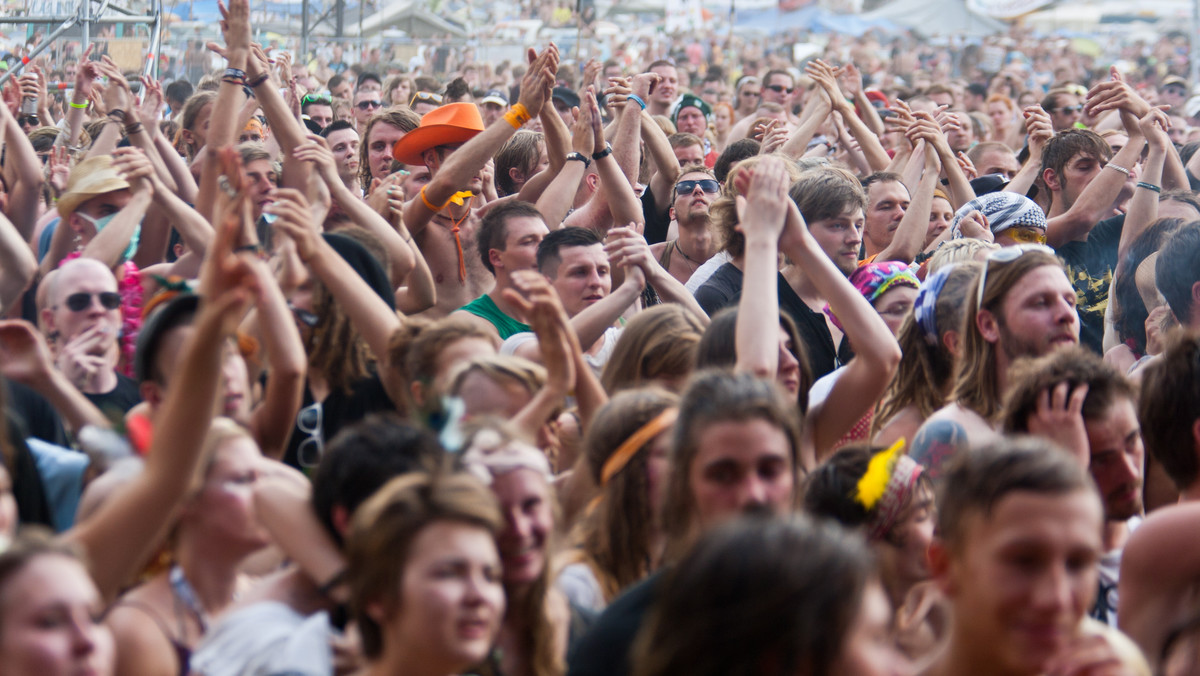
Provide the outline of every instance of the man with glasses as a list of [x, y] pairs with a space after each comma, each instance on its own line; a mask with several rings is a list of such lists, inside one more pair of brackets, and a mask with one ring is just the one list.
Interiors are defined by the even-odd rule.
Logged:
[[1077, 123], [1081, 120], [1084, 106], [1081, 97], [1064, 88], [1051, 90], [1041, 102], [1040, 106], [1050, 114], [1053, 128], [1055, 133], [1075, 128]]
[[661, 265], [681, 284], [686, 284], [691, 277], [717, 250], [712, 235], [709, 208], [719, 195], [720, 185], [707, 168], [697, 163], [686, 167], [674, 187], [674, 197], [669, 216], [678, 224], [678, 238], [652, 245], [651, 252]]
[[1079, 324], [1076, 308], [1076, 293], [1055, 253], [1045, 245], [1027, 244], [1002, 248], [992, 252], [984, 262], [980, 279], [968, 295], [968, 307], [959, 344], [958, 364], [948, 404], [928, 419], [916, 434], [910, 454], [936, 478], [947, 460], [958, 453], [997, 440], [998, 434], [992, 423], [1000, 412], [1002, 397], [1008, 388], [1009, 370], [1015, 361], [1024, 357], [1041, 357], [1063, 346], [1078, 344]]
[[330, 125], [334, 120], [331, 95], [326, 94], [307, 94], [301, 100], [301, 109], [302, 117], [312, 122], [317, 128], [316, 133]]
[[54, 350], [55, 364], [68, 380], [102, 411], [118, 410], [122, 415], [141, 401], [137, 385], [133, 380], [116, 371], [120, 352], [118, 341], [121, 325], [121, 298], [116, 280], [111, 270], [99, 261], [89, 258], [78, 258], [66, 263], [48, 278], [47, 306], [41, 313], [43, 326]]
[[352, 114], [357, 129], [360, 133], [364, 131], [367, 123], [371, 116], [383, 107], [380, 91], [360, 91], [355, 93]]
[[784, 70], [775, 69], [768, 72], [764, 78], [761, 93], [761, 101], [775, 103], [780, 105], [790, 112], [791, 99], [795, 89], [794, 79], [791, 74]]

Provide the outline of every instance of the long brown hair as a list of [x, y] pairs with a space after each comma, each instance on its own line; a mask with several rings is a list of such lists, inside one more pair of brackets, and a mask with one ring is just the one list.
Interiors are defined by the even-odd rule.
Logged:
[[[1011, 262], [984, 261], [984, 273], [970, 287], [966, 300], [967, 309], [961, 338], [962, 354], [955, 372], [955, 382], [950, 399], [990, 421], [1001, 411], [1002, 395], [996, 361], [998, 346], [984, 339], [978, 328], [977, 320], [979, 309], [985, 309], [1001, 317], [1005, 300], [1009, 293], [1028, 273], [1036, 268], [1049, 265], [1062, 268], [1061, 262], [1052, 253], [1034, 250], [1027, 251]], [[985, 282], [981, 306], [976, 307], [980, 284]]]
[[704, 332], [704, 327], [693, 313], [678, 304], [669, 303], [658, 305], [637, 314], [625, 327], [601, 373], [601, 384], [610, 395], [625, 388], [645, 386], [652, 381], [683, 380], [695, 368], [697, 347]]
[[657, 529], [658, 517], [651, 509], [647, 465], [652, 439], [647, 441], [607, 483], [602, 482], [603, 468], [616, 451], [638, 430], [678, 403], [678, 397], [658, 388], [625, 390], [616, 395], [596, 415], [584, 436], [583, 453], [594, 484], [601, 487], [600, 503], [578, 524], [572, 539], [579, 545], [578, 556], [592, 571], [599, 583], [606, 601], [611, 601], [620, 592], [642, 579], [653, 570], [658, 554], [651, 549], [653, 532]]
[[368, 375], [369, 349], [357, 329], [341, 309], [340, 304], [323, 283], [314, 275], [312, 296], [313, 312], [320, 320], [308, 334], [305, 345], [310, 370], [322, 374], [332, 390], [351, 391], [352, 384]]
[[944, 286], [938, 295], [935, 308], [936, 342], [930, 343], [917, 321], [915, 311], [906, 317], [899, 331], [898, 340], [904, 356], [873, 420], [873, 432], [877, 430], [909, 406], [915, 406], [922, 417], [926, 419], [944, 405], [946, 388], [954, 374], [954, 358], [942, 340], [949, 331], [961, 331], [968, 291], [978, 276], [981, 266], [973, 262], [958, 264], [948, 273]]

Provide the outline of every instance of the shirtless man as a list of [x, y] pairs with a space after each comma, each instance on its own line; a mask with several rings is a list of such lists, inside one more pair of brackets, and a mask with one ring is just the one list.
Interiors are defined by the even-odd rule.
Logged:
[[537, 115], [550, 97], [558, 64], [558, 49], [553, 45], [535, 56], [531, 53], [531, 63], [522, 81], [518, 103], [506, 116], [485, 129], [477, 107], [473, 104], [448, 104], [426, 114], [418, 128], [398, 141], [392, 150], [394, 158], [409, 165], [426, 165], [432, 179], [403, 209], [403, 221], [412, 234], [433, 272], [438, 302], [424, 315], [434, 318], [443, 317], [487, 292], [494, 282], [477, 256], [465, 254], [475, 247], [475, 234], [481, 218], [483, 180], [481, 176], [487, 162], [526, 120]]
[[948, 404], [929, 418], [916, 434], [910, 455], [937, 477], [943, 464], [956, 453], [994, 441], [998, 435], [992, 422], [1001, 408], [1001, 400], [1007, 388], [1009, 367], [1017, 358], [1042, 356], [1064, 345], [1073, 345], [1079, 342], [1079, 321], [1076, 309], [1076, 294], [1059, 261], [1049, 248], [1038, 245], [1024, 245], [999, 249], [987, 258], [980, 282], [968, 295], [968, 308], [962, 342], [962, 356]]

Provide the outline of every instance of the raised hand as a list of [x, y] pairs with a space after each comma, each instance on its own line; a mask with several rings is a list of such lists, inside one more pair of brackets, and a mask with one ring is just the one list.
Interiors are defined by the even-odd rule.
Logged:
[[276, 233], [284, 235], [295, 244], [297, 253], [302, 261], [306, 263], [311, 259], [321, 245], [320, 234], [313, 220], [307, 199], [297, 190], [280, 188], [273, 192], [276, 201], [264, 208], [264, 212], [278, 216], [272, 225]]
[[141, 148], [131, 146], [117, 149], [113, 154], [113, 169], [130, 184], [133, 193], [147, 192], [152, 194], [157, 190], [163, 189], [160, 180], [152, 163]]
[[632, 90], [633, 94], [639, 97], [644, 101], [648, 98], [661, 78], [658, 74], [648, 72], [636, 75], [632, 79]]
[[609, 87], [604, 89], [602, 93], [604, 97], [606, 107], [611, 109], [615, 112], [619, 112], [623, 110], [629, 96], [632, 92], [632, 78], [618, 77], [616, 78], [609, 78]]
[[154, 132], [157, 128], [157, 123], [161, 116], [164, 104], [164, 100], [161, 83], [154, 79], [146, 76], [141, 76], [140, 80], [142, 84], [142, 100], [138, 110], [139, 119], [155, 127], [154, 131], [147, 127], [147, 131]]
[[1028, 106], [1023, 111], [1029, 138], [1030, 157], [1040, 161], [1041, 155], [1046, 143], [1054, 136], [1052, 121], [1048, 113], [1039, 106]]
[[6, 378], [29, 386], [48, 380], [54, 367], [51, 354], [43, 336], [28, 322], [21, 320], [0, 321], [0, 373]]
[[1110, 110], [1119, 109], [1125, 111], [1139, 119], [1149, 112], [1150, 106], [1128, 83], [1124, 82], [1122, 75], [1115, 67], [1110, 67], [1110, 80], [1096, 85], [1088, 92], [1084, 105], [1085, 113], [1091, 117]]
[[556, 46], [552, 43], [540, 53], [536, 53], [531, 47], [528, 51], [529, 66], [522, 80], [520, 94], [519, 103], [523, 105], [530, 116], [535, 116], [539, 114], [543, 106], [551, 97], [557, 71], [559, 54]]
[[305, 162], [311, 162], [320, 174], [322, 179], [327, 182], [340, 181], [337, 171], [336, 161], [325, 138], [315, 135], [309, 134], [306, 141], [295, 148], [292, 154], [295, 159]]

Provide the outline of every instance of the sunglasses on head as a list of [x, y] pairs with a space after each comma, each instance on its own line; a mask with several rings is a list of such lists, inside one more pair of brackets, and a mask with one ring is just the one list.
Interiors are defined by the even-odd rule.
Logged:
[[794, 88], [785, 87], [782, 85], [774, 84], [776, 85], [765, 85], [765, 87], [777, 93], [782, 93], [791, 94], [794, 90]]
[[1055, 111], [1064, 113], [1081, 112], [1084, 108], [1083, 104], [1079, 104], [1072, 106], [1065, 106], [1055, 109]]
[[354, 105], [360, 110], [368, 110], [374, 108], [378, 108], [382, 107], [382, 100], [365, 100], [357, 103]]
[[980, 277], [976, 302], [976, 311], [981, 310], [989, 267], [991, 263], [1007, 264], [1017, 260], [1025, 254], [1036, 251], [1046, 253], [1052, 256], [1056, 256], [1054, 250], [1043, 244], [1026, 243], [1002, 248], [991, 252], [983, 262], [983, 269]]
[[90, 308], [92, 304], [92, 296], [98, 297], [101, 305], [104, 309], [109, 311], [118, 309], [121, 304], [121, 297], [119, 293], [113, 292], [102, 292], [95, 294], [84, 292], [77, 292], [66, 297], [65, 304], [72, 312], [81, 312]]
[[332, 96], [328, 94], [308, 94], [301, 98], [301, 105], [319, 104], [332, 105]]
[[691, 194], [698, 185], [704, 193], [713, 194], [719, 192], [720, 188], [719, 182], [713, 179], [701, 179], [697, 180], [687, 180], [678, 182], [675, 187], [676, 194], [682, 196]]
[[415, 94], [410, 103], [410, 107], [416, 103], [421, 102], [438, 104], [440, 105], [444, 98], [439, 94], [421, 91]]

